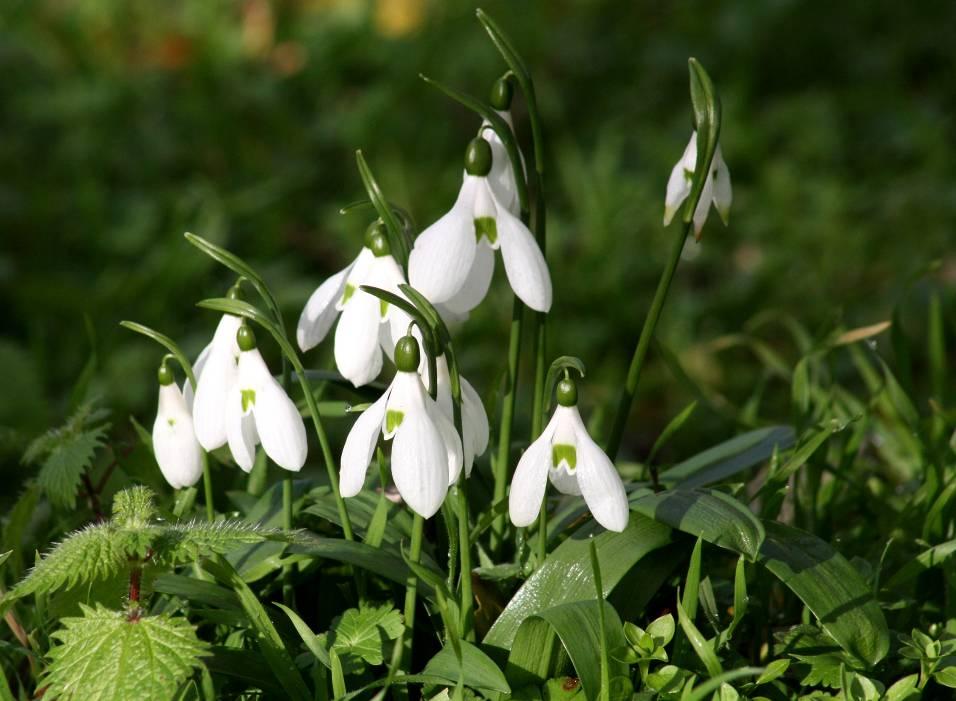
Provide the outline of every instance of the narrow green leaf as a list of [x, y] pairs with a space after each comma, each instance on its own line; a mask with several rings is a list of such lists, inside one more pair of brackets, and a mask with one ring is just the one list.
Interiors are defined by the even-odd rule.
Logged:
[[689, 419], [699, 403], [695, 400], [677, 414], [665, 427], [654, 443], [647, 459], [647, 463], [652, 463], [658, 452], [670, 439], [670, 438], [680, 430]]
[[[695, 687], [691, 693], [681, 697], [681, 701], [702, 701], [724, 684], [734, 680], [749, 676], [755, 676], [761, 674], [765, 668], [745, 666], [719, 674], [708, 680], [699, 686]], [[720, 697], [720, 701], [723, 701], [724, 697]]]
[[670, 528], [633, 512], [627, 527], [622, 533], [603, 531], [593, 524], [581, 528], [554, 550], [512, 598], [485, 638], [484, 644], [505, 650], [510, 649], [519, 627], [524, 620], [556, 605], [581, 601], [594, 601], [594, 584], [590, 564], [588, 536], [598, 531], [594, 538], [603, 579], [605, 597], [617, 584], [645, 555], [670, 543]]
[[697, 132], [697, 156], [691, 190], [684, 207], [683, 221], [686, 225], [691, 222], [712, 165], [713, 159], [718, 143], [721, 124], [721, 104], [709, 75], [695, 58], [690, 58], [688, 63], [690, 79], [690, 95], [693, 108], [695, 128]]
[[369, 198], [379, 217], [386, 226], [392, 248], [397, 254], [397, 259], [404, 268], [407, 264], [409, 248], [405, 233], [395, 217], [392, 207], [384, 196], [378, 183], [371, 171], [360, 148], [356, 153], [356, 160], [360, 176]]
[[311, 701], [311, 695], [291, 655], [270, 618], [255, 594], [226, 560], [219, 556], [204, 563], [204, 568], [222, 583], [232, 588], [236, 593], [249, 621], [256, 633], [255, 639], [266, 661], [288, 697], [294, 701]]
[[678, 621], [687, 639], [706, 669], [711, 678], [718, 678], [722, 673], [722, 667], [715, 653], [711, 644], [699, 631], [685, 610], [680, 598], [677, 599]]
[[145, 336], [149, 338], [165, 348], [174, 356], [176, 360], [183, 369], [192, 386], [196, 388], [196, 380], [191, 363], [178, 345], [169, 337], [151, 328], [133, 321], [124, 320], [120, 322], [120, 326], [127, 329]]
[[869, 587], [853, 566], [827, 544], [811, 534], [774, 522], [765, 522], [766, 537], [760, 551], [759, 560], [803, 601], [830, 635], [849, 653], [869, 665], [874, 665], [884, 657], [889, 649], [889, 633], [885, 618]]
[[931, 568], [945, 565], [956, 553], [956, 540], [951, 540], [929, 548], [911, 560], [892, 576], [885, 586], [886, 590], [894, 590]]

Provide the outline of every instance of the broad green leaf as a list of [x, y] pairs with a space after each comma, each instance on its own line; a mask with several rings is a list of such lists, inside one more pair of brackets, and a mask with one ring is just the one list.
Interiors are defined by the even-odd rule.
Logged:
[[786, 672], [790, 665], [790, 660], [786, 659], [778, 659], [768, 664], [763, 673], [758, 678], [755, 683], [757, 685], [766, 684], [781, 676]]
[[697, 487], [721, 481], [763, 462], [771, 457], [775, 449], [784, 450], [794, 443], [794, 430], [786, 426], [774, 426], [748, 432], [711, 448], [663, 472], [659, 478], [665, 486]]
[[63, 628], [50, 636], [60, 642], [48, 652], [51, 662], [43, 682], [46, 686], [44, 698], [96, 699], [100, 701], [127, 701], [132, 698], [147, 701], [167, 701], [201, 663], [200, 658], [208, 654], [208, 645], [197, 638], [194, 629], [185, 618], [175, 618], [164, 615], [135, 617], [121, 611], [112, 611], [101, 607], [91, 608], [81, 605], [83, 616], [63, 618]]
[[220, 646], [213, 646], [211, 650], [212, 656], [205, 659], [206, 666], [213, 674], [231, 677], [252, 686], [263, 690], [269, 698], [281, 699], [287, 696], [275, 678], [269, 666], [257, 650], [231, 648]]
[[462, 640], [460, 646], [462, 656], [460, 662], [451, 646], [446, 644], [427, 664], [421, 674], [443, 679], [450, 685], [456, 685], [461, 679], [468, 688], [489, 692], [510, 693], [510, 688], [504, 674], [491, 658], [474, 645]]
[[774, 574], [802, 600], [818, 619], [826, 631], [848, 652], [868, 665], [874, 665], [884, 657], [889, 649], [889, 633], [885, 618], [868, 585], [850, 563], [826, 543], [813, 535], [775, 522], [765, 522], [766, 538], [760, 550], [758, 560]]
[[366, 604], [357, 609], [347, 609], [330, 630], [329, 641], [332, 648], [340, 655], [353, 655], [361, 658], [370, 665], [379, 665], [383, 663], [384, 647], [387, 641], [397, 639], [402, 633], [404, 629], [401, 613], [389, 603], [383, 604]]
[[620, 533], [603, 531], [593, 523], [581, 528], [554, 550], [512, 598], [485, 638], [484, 643], [488, 646], [505, 650], [510, 649], [519, 627], [525, 619], [560, 604], [594, 600], [594, 584], [591, 570], [588, 538], [597, 531], [594, 537], [601, 569], [605, 596], [611, 592], [624, 575], [647, 554], [668, 544], [671, 536], [670, 528], [633, 512], [627, 527]]
[[[564, 648], [581, 682], [588, 699], [597, 699], [601, 686], [601, 674], [598, 650], [601, 644], [600, 636], [598, 602], [593, 600], [579, 601], [547, 609], [524, 620], [515, 636], [508, 659], [506, 675], [511, 685], [516, 688], [532, 684], [542, 684], [557, 671], [554, 664], [558, 640]], [[607, 647], [612, 650], [627, 645], [620, 619], [612, 606], [604, 602], [603, 606], [607, 624]], [[613, 658], [608, 661], [610, 678], [627, 674], [627, 665]]]
[[649, 490], [644, 495], [630, 498], [630, 508], [647, 517], [659, 521], [676, 529], [699, 537], [711, 543], [747, 556], [751, 561], [755, 560], [764, 537], [764, 528], [759, 519], [743, 504], [729, 495], [715, 490], [677, 488], [656, 493]]
[[885, 697], [885, 701], [915, 701], [920, 698], [921, 692], [917, 687], [919, 676], [918, 674], [912, 674], [897, 681], [886, 690]]
[[178, 597], [195, 604], [238, 612], [243, 611], [238, 596], [231, 590], [209, 581], [200, 580], [193, 577], [169, 573], [165, 573], [158, 576], [153, 583], [153, 588], [156, 592]]
[[294, 701], [311, 701], [311, 695], [290, 653], [265, 610], [255, 594], [226, 560], [220, 556], [205, 563], [204, 567], [218, 580], [235, 591], [250, 623], [256, 634], [255, 639], [266, 661], [288, 697]]

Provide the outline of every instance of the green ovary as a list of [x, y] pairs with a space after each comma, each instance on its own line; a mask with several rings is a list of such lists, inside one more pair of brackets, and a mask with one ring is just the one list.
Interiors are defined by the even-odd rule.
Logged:
[[476, 241], [480, 242], [481, 238], [485, 236], [491, 244], [496, 244], [498, 235], [496, 221], [493, 217], [479, 217], [474, 219]]
[[552, 447], [552, 467], [557, 468], [564, 460], [567, 464], [570, 471], [576, 469], [576, 447], [568, 444], [554, 444]]

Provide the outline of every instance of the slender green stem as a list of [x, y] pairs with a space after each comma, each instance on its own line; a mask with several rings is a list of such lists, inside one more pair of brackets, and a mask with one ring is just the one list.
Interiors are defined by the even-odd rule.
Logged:
[[[293, 514], [292, 510], [293, 500], [293, 485], [291, 477], [284, 477], [282, 482], [283, 524], [284, 530], [291, 531], [293, 527]], [[282, 572], [282, 588], [283, 600], [286, 605], [292, 607], [294, 600], [294, 589], [292, 583], [292, 569], [291, 565], [283, 565]]]
[[458, 519], [459, 531], [458, 535], [460, 547], [461, 574], [460, 587], [461, 617], [461, 626], [462, 636], [469, 641], [474, 641], [474, 604], [472, 588], [470, 526], [469, 506], [467, 495], [467, 479], [463, 477], [456, 487], [456, 496], [458, 501], [459, 521]]
[[[418, 581], [414, 573], [410, 573], [406, 581], [406, 592], [404, 608], [404, 616], [405, 626], [400, 646], [403, 650], [402, 657], [402, 668], [410, 673], [412, 658], [412, 647], [417, 597], [417, 587]], [[420, 514], [415, 514], [412, 529], [409, 558], [413, 562], [420, 562], [423, 536], [424, 519]]]
[[676, 234], [673, 241], [671, 250], [642, 329], [629, 369], [605, 451], [612, 461], [616, 458], [646, 356], [655, 332], [676, 269], [687, 237], [693, 224], [689, 222], [680, 227], [675, 227]]
[[599, 644], [599, 651], [601, 682], [601, 688], [598, 697], [599, 701], [607, 701], [610, 697], [610, 676], [607, 644], [606, 621], [604, 606], [604, 596], [602, 579], [595, 541], [591, 538], [590, 545], [590, 554], [598, 607], [598, 618], [600, 639]]
[[213, 500], [213, 488], [210, 468], [207, 454], [205, 450], [201, 450], [201, 457], [203, 473], [204, 495], [207, 519], [211, 522], [215, 520], [215, 512]]
[[[516, 397], [522, 326], [523, 303], [515, 296], [513, 307], [513, 313], [509, 338], [508, 365], [505, 390], [502, 401], [497, 454], [493, 467], [494, 484], [493, 503], [497, 503], [505, 497], [509, 473], [511, 435]], [[504, 513], [493, 521], [491, 535], [491, 548], [494, 553], [500, 549], [503, 539], [506, 525]]]

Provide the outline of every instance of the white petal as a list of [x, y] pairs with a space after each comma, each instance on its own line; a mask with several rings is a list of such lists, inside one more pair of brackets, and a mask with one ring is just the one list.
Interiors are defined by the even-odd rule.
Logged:
[[280, 467], [295, 472], [300, 471], [306, 460], [308, 449], [306, 431], [303, 420], [296, 406], [278, 382], [267, 372], [256, 390], [256, 398], [253, 410], [257, 431], [266, 454]]
[[551, 460], [551, 441], [554, 431], [554, 417], [542, 433], [529, 447], [520, 459], [512, 479], [509, 497], [509, 515], [514, 526], [523, 527], [531, 525], [538, 516], [542, 503], [547, 483], [547, 477]]
[[308, 300], [299, 318], [296, 335], [299, 348], [304, 352], [316, 346], [324, 339], [334, 322], [337, 315], [337, 302], [341, 299], [348, 275], [353, 268], [354, 263], [346, 268], [325, 280], [313, 293]]
[[[553, 421], [555, 429], [551, 442], [553, 450], [556, 445], [563, 445], [572, 446], [577, 452], [578, 434], [578, 427], [584, 428], [577, 406], [565, 407], [559, 405], [555, 410]], [[562, 459], [561, 464], [554, 466], [553, 451], [550, 457], [549, 479], [558, 491], [564, 494], [577, 496], [581, 494], [576, 467], [578, 463], [577, 458], [574, 466], [568, 465], [566, 460]]]
[[504, 209], [499, 209], [497, 221], [498, 240], [509, 283], [517, 296], [531, 309], [541, 312], [549, 312], [552, 301], [552, 286], [548, 267], [541, 251], [531, 233], [522, 222]]
[[359, 416], [348, 435], [343, 450], [340, 463], [340, 477], [339, 492], [344, 497], [352, 497], [358, 494], [363, 487], [366, 473], [381, 432], [390, 390], [389, 389], [374, 403]]
[[582, 496], [596, 521], [608, 530], [620, 532], [627, 526], [629, 515], [627, 496], [621, 479], [613, 463], [596, 443], [591, 439], [582, 423], [577, 427], [577, 467], [575, 471]]
[[[353, 294], [358, 292], [358, 286], [368, 283], [369, 272], [375, 259], [373, 252], [367, 247], [363, 247], [355, 260], [349, 273], [346, 279], [346, 286], [351, 286], [353, 288]], [[348, 302], [344, 300], [344, 296], [337, 300], [336, 304], [336, 308], [341, 311]]]
[[[482, 137], [490, 144], [492, 152], [492, 167], [487, 177], [499, 202], [515, 215], [519, 214], [519, 202], [517, 194], [517, 186], [511, 162], [504, 144], [493, 129], [482, 129]], [[513, 129], [510, 111], [499, 111], [498, 113], [508, 124]], [[489, 122], [483, 120], [483, 126], [489, 126]], [[522, 158], [522, 171], [525, 171], [523, 157]]]
[[335, 333], [334, 354], [337, 367], [340, 373], [357, 387], [367, 384], [376, 378], [382, 369], [382, 355], [379, 342], [379, 333], [380, 319], [378, 298], [358, 289], [344, 307]]
[[[194, 376], [198, 379], [200, 378], [206, 362], [211, 351], [212, 345], [212, 341], [203, 348], [197, 358], [194, 362], [192, 367]], [[187, 379], [184, 383], [183, 389], [183, 393], [186, 404], [191, 413], [194, 397], [194, 389], [191, 382]]]
[[427, 519], [439, 510], [447, 491], [449, 473], [447, 453], [438, 429], [426, 411], [415, 411], [406, 414], [394, 437], [391, 454], [392, 476], [397, 489], [410, 508]]
[[237, 379], [236, 359], [230, 348], [224, 345], [218, 345], [214, 343], [200, 377], [193, 403], [193, 418], [196, 437], [204, 449], [211, 451], [226, 444], [226, 404]]
[[184, 397], [176, 384], [160, 386], [158, 410], [152, 433], [154, 454], [163, 476], [173, 488], [179, 489], [194, 485], [202, 475], [201, 449], [195, 437], [193, 425]]
[[463, 286], [474, 261], [476, 245], [474, 222], [474, 209], [475, 191], [481, 178], [466, 175], [456, 203], [450, 211], [426, 229], [416, 240], [409, 259], [409, 283], [433, 303], [443, 303], [455, 295]]
[[714, 195], [714, 180], [712, 176], [708, 176], [705, 180], [698, 204], [693, 215], [693, 219], [695, 230], [695, 236], [699, 239], [701, 231], [706, 221]]
[[[470, 446], [473, 458], [482, 455], [487, 448], [489, 440], [489, 423], [487, 415], [480, 397], [471, 384], [464, 377], [460, 377], [462, 399], [463, 429], [465, 433], [465, 440]], [[471, 464], [466, 461], [466, 471], [470, 474]]]
[[244, 412], [242, 406], [242, 398], [239, 386], [235, 384], [230, 392], [225, 414], [228, 443], [232, 456], [241, 469], [247, 473], [251, 471], [255, 460], [256, 446], [259, 442], [254, 415], [249, 411]]
[[454, 426], [453, 420], [447, 416], [434, 400], [427, 396], [425, 403], [428, 415], [439, 431], [446, 453], [448, 484], [452, 484], [458, 480], [463, 464], [463, 451], [462, 442]]
[[682, 203], [690, 193], [691, 187], [691, 181], [687, 174], [693, 173], [696, 165], [696, 132], [693, 132], [684, 152], [672, 170], [667, 185], [665, 203], [664, 226], [668, 225]]
[[732, 201], [732, 188], [729, 170], [722, 156], [719, 144], [714, 154], [714, 174], [713, 201], [718, 213], [725, 225], [729, 222], [729, 214]]
[[[405, 297], [398, 286], [406, 282], [404, 274], [392, 255], [385, 255], [374, 259], [369, 271], [367, 281], [363, 284], [368, 284], [383, 289], [399, 296]], [[394, 309], [393, 305], [387, 304], [385, 311], [385, 316], [381, 318], [383, 322], [388, 319]]]
[[466, 314], [479, 305], [488, 293], [494, 270], [494, 251], [484, 237], [477, 245], [473, 263], [462, 287], [455, 295], [444, 303], [445, 308], [456, 314]]
[[[425, 414], [426, 391], [419, 375], [414, 372], [397, 372], [391, 384], [391, 391], [387, 405], [387, 411], [393, 411], [398, 412], [407, 417], [410, 414]], [[391, 439], [398, 427], [393, 427], [392, 432], [383, 427], [385, 440]]]

